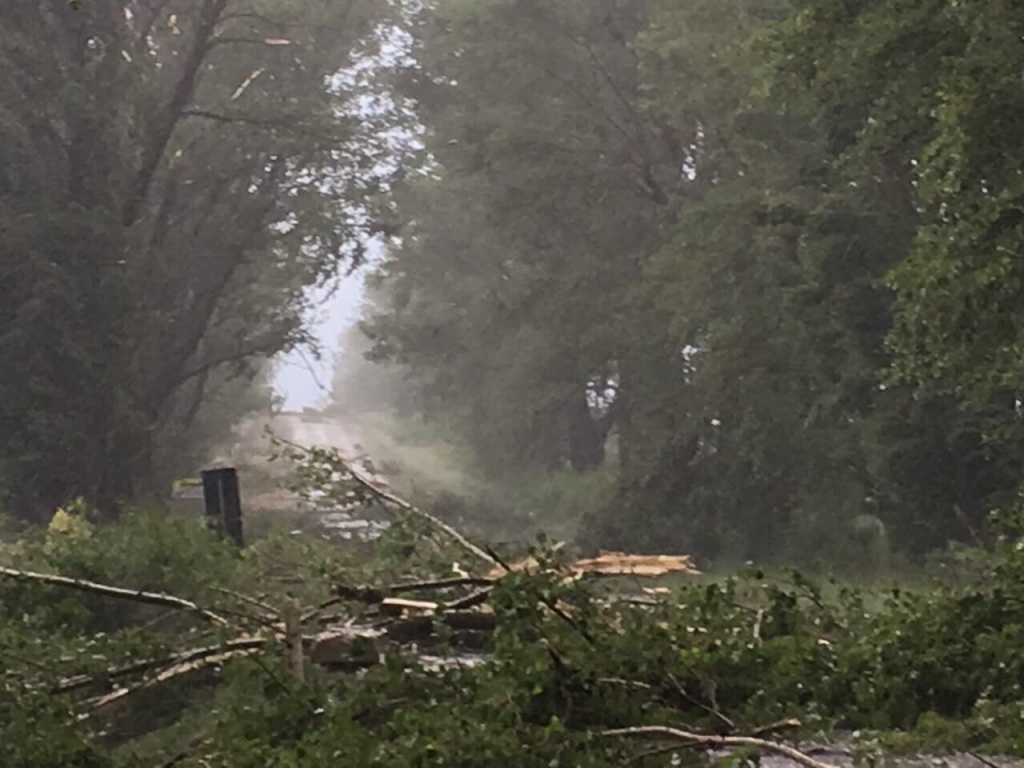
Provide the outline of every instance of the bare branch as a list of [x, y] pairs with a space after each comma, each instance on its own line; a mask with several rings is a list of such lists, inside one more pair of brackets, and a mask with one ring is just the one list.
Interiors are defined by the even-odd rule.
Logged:
[[119, 689], [92, 701], [89, 711], [79, 716], [80, 721], [100, 713], [130, 696], [138, 692], [205, 668], [217, 665], [229, 660], [252, 655], [268, 642], [268, 638], [245, 638], [228, 643], [223, 646], [200, 649], [192, 653], [189, 659], [175, 664], [134, 686]]
[[211, 46], [236, 44], [249, 45], [255, 45], [271, 47], [286, 45], [290, 45], [293, 43], [277, 38], [253, 38], [243, 37], [217, 36], [211, 42]]
[[174, 381], [174, 388], [177, 389], [197, 377], [206, 376], [216, 368], [233, 363], [250, 360], [259, 355], [274, 352], [271, 348], [264, 348], [265, 344], [251, 344], [237, 351], [223, 355], [205, 362], [180, 374]]
[[486, 602], [492, 593], [493, 587], [486, 587], [457, 600], [452, 601], [445, 605], [445, 610], [452, 611], [456, 611], [465, 610], [482, 604]]
[[264, 618], [271, 619], [278, 619], [279, 615], [279, 611], [275, 608], [262, 600], [238, 592], [230, 589], [219, 587], [213, 587], [214, 590], [223, 594], [234, 598], [258, 608], [264, 612]]
[[0, 575], [19, 580], [43, 583], [102, 595], [113, 598], [154, 605], [166, 606], [197, 614], [212, 624], [219, 626], [228, 626], [228, 622], [220, 616], [199, 606], [191, 601], [172, 595], [115, 587], [85, 580], [21, 570], [0, 566]]
[[165, 111], [143, 151], [142, 160], [131, 191], [125, 202], [122, 213], [122, 219], [125, 226], [130, 228], [138, 220], [169, 142], [181, 117], [194, 95], [201, 68], [209, 50], [210, 40], [229, 0], [205, 0], [199, 12], [200, 18], [191, 47], [184, 60], [183, 71], [175, 87]]
[[797, 749], [777, 742], [750, 736], [720, 736], [696, 733], [665, 726], [638, 726], [601, 731], [598, 735], [609, 737], [651, 737], [682, 742], [682, 746], [704, 748], [721, 748], [752, 747], [777, 754], [790, 759], [807, 768], [834, 768], [834, 766], [818, 761]]
[[212, 655], [225, 650], [234, 650], [260, 647], [270, 641], [270, 638], [254, 637], [244, 637], [222, 644], [186, 650], [163, 658], [152, 658], [119, 667], [113, 667], [98, 675], [77, 675], [65, 678], [49, 689], [50, 693], [57, 694], [69, 693], [89, 686], [93, 684], [145, 672], [158, 667], [170, 667]]

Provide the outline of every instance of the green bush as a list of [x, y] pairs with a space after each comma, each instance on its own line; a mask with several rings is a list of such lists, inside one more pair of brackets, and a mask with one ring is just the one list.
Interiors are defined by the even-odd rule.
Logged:
[[[13, 559], [20, 568], [143, 591], [170, 593], [188, 599], [201, 599], [213, 585], [227, 589], [239, 583], [239, 557], [229, 544], [217, 538], [200, 518], [184, 518], [153, 510], [134, 510], [124, 514], [116, 524], [93, 526], [78, 516], [72, 518], [75, 522], [66, 530], [51, 526], [48, 530], [34, 530], [22, 540]], [[85, 631], [108, 632], [152, 619], [166, 610], [137, 603], [117, 601], [95, 595], [70, 593], [64, 589], [42, 585], [15, 585], [0, 583], [6, 612], [26, 611], [39, 617], [42, 613], [35, 608], [45, 607], [58, 627], [66, 625], [68, 621]]]
[[0, 765], [10, 768], [108, 768], [114, 765], [111, 757], [105, 749], [89, 740], [86, 733], [76, 727], [67, 702], [40, 692], [27, 691], [9, 679], [0, 679]]
[[[435, 669], [415, 649], [383, 646], [381, 663], [356, 674], [310, 667], [302, 683], [284, 673], [279, 643], [269, 643], [262, 652], [132, 696], [130, 707], [83, 719], [92, 696], [103, 693], [106, 670], [233, 637], [181, 611], [166, 619], [162, 609], [8, 579], [1, 581], [0, 655], [5, 671], [0, 690], [0, 762], [6, 766], [120, 766], [176, 764], [241, 768], [272, 765], [480, 766], [621, 765], [647, 748], [642, 742], [602, 737], [602, 729], [667, 723], [706, 732], [750, 731], [784, 718], [802, 719], [794, 737], [837, 728], [861, 730], [870, 748], [1002, 751], [1024, 755], [1018, 724], [1024, 708], [1024, 556], [1015, 527], [999, 533], [973, 581], [886, 592], [808, 579], [795, 572], [768, 577], [756, 571], [726, 579], [685, 582], [655, 608], [620, 601], [622, 583], [567, 579], [554, 571], [506, 576], [488, 598], [497, 625], [487, 639], [488, 659], [482, 664]], [[108, 526], [67, 525], [21, 542], [18, 559], [40, 570], [186, 596], [212, 609], [257, 612], [258, 604], [277, 606], [290, 594], [309, 607], [328, 598], [335, 583], [382, 585], [451, 575], [452, 563], [462, 557], [416, 516], [401, 516], [380, 541], [365, 545], [360, 553], [301, 536], [269, 538], [238, 553], [205, 531], [201, 522], [138, 512]], [[80, 673], [95, 677], [89, 688], [51, 696], [53, 686]], [[564, 477], [566, 485], [536, 490], [539, 497], [578, 493], [579, 486]], [[226, 613], [245, 632], [266, 631], [266, 625]], [[344, 619], [365, 617], [359, 604], [335, 605]], [[532, 553], [546, 565], [565, 555], [542, 547]], [[236, 590], [254, 596], [257, 606], [227, 599]], [[446, 653], [442, 637], [431, 652]]]

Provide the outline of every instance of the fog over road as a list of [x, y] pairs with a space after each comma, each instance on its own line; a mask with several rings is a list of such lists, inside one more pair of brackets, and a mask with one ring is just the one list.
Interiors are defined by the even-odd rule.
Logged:
[[329, 418], [318, 413], [282, 412], [271, 423], [272, 428], [288, 439], [304, 447], [335, 447], [345, 458], [356, 459], [362, 454], [362, 449], [352, 427], [336, 419]]
[[[376, 472], [370, 470], [366, 464], [367, 456], [355, 427], [338, 418], [325, 415], [311, 409], [301, 411], [286, 411], [245, 421], [236, 428], [236, 444], [217, 462], [264, 469], [283, 483], [288, 464], [268, 463], [269, 446], [265, 431], [268, 427], [274, 435], [304, 448], [334, 448], [348, 464], [365, 478], [384, 490], [390, 488], [387, 479]], [[246, 496], [246, 503], [257, 508], [286, 510], [305, 504], [296, 494], [281, 487], [275, 491], [258, 493]]]

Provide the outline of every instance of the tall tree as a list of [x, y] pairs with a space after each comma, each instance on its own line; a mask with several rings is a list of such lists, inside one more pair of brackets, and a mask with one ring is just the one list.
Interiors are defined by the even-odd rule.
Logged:
[[[943, 3], [710, 0], [587, 3], [492, 0], [474, 3], [438, 2], [415, 29], [419, 62], [406, 83], [424, 122], [429, 171], [407, 179], [395, 201], [410, 223], [381, 272], [392, 302], [367, 324], [381, 354], [405, 365], [432, 410], [456, 416], [465, 435], [494, 466], [599, 465], [609, 424], [614, 423], [621, 493], [591, 520], [594, 543], [653, 548], [671, 545], [725, 558], [836, 554], [858, 526], [891, 531], [912, 552], [975, 535], [988, 508], [1016, 482], [1019, 435], [991, 439], [991, 427], [1017, 423], [1012, 345], [1005, 346], [1016, 316], [1001, 302], [1016, 290], [1006, 253], [999, 267], [1008, 282], [982, 280], [999, 311], [970, 320], [986, 332], [959, 341], [947, 321], [980, 301], [973, 282], [952, 292], [944, 280], [987, 251], [958, 252], [956, 267], [932, 272], [937, 254], [924, 248], [962, 218], [960, 195], [939, 185], [965, 157], [988, 158], [982, 143], [959, 155], [942, 118], [955, 106], [979, 137], [1001, 125], [993, 141], [1010, 142], [1008, 131], [963, 90], [982, 89], [979, 72], [1006, 73], [1015, 51], [1012, 35], [999, 37], [998, 63], [982, 59], [980, 39], [1004, 16], [994, 3], [945, 13]], [[994, 378], [972, 364], [975, 338], [1001, 362]], [[1012, 195], [999, 200], [1001, 239], [1012, 224]], [[976, 175], [977, 207], [988, 202], [988, 176]], [[1012, 174], [994, 168], [991, 177], [1009, 188]], [[938, 311], [952, 300], [968, 302], [947, 316]], [[883, 375], [893, 365], [907, 375], [900, 381]]]
[[891, 190], [914, 206], [915, 224], [906, 247], [894, 244], [887, 281], [895, 295], [890, 384], [901, 381], [914, 388], [914, 402], [901, 405], [921, 439], [916, 452], [907, 453], [908, 425], [891, 424], [881, 432], [900, 441], [887, 447], [899, 461], [901, 477], [915, 463], [949, 490], [941, 504], [919, 483], [916, 494], [933, 502], [930, 518], [918, 517], [935, 529], [926, 539], [934, 543], [954, 529], [978, 529], [987, 508], [1005, 498], [1020, 470], [1021, 423], [1016, 393], [1020, 392], [1019, 265], [1015, 256], [1024, 236], [1018, 216], [1024, 160], [1014, 127], [1024, 112], [1018, 63], [1024, 47], [1020, 14], [1001, 3], [874, 2], [855, 4], [825, 1], [795, 3], [795, 12], [774, 37], [779, 82], [788, 94], [797, 96], [826, 130], [842, 186], [857, 189], [866, 198], [891, 199]]
[[473, 4], [439, 2], [423, 15], [416, 28], [418, 68], [406, 85], [426, 126], [425, 149], [434, 167], [429, 175], [410, 179], [398, 197], [398, 208], [411, 221], [401, 244], [382, 270], [393, 294], [393, 306], [368, 325], [384, 352], [426, 373], [434, 407], [456, 414], [470, 440], [492, 464], [550, 467], [566, 462], [581, 471], [601, 464], [614, 410], [609, 407], [629, 337], [624, 332], [625, 292], [658, 235], [680, 185], [680, 139], [643, 113], [638, 63], [630, 42], [644, 22], [644, 3], [592, 2], [517, 2], [494, 0]]
[[[779, 2], [736, 2], [722, 15], [720, 5], [660, 3], [651, 30], [641, 40], [654, 109], [701, 127], [692, 173], [704, 182], [699, 203], [686, 206], [677, 231], [652, 264], [640, 294], [645, 305], [657, 307], [672, 348], [690, 347], [683, 370], [642, 401], [653, 407], [644, 429], [647, 472], [627, 486], [627, 507], [648, 515], [648, 527], [613, 518], [605, 523], [617, 535], [637, 544], [638, 531], [659, 531], [658, 521], [672, 520], [681, 545], [743, 557], [768, 554], [821, 553], [842, 544], [855, 520], [879, 514], [909, 548], [920, 550], [974, 534], [994, 493], [1006, 488], [1008, 469], [990, 455], [977, 420], [958, 412], [954, 402], [939, 395], [914, 403], [906, 386], [884, 385], [881, 374], [891, 360], [885, 341], [893, 320], [893, 295], [881, 281], [906, 258], [921, 222], [904, 146], [874, 161], [852, 180], [845, 151], [862, 126], [851, 98], [821, 103], [829, 94], [791, 74], [821, 48], [797, 54], [787, 36], [802, 23]], [[679, 428], [661, 432], [655, 425], [669, 414]]]
[[74, 11], [62, 0], [14, 1], [0, 10], [0, 155], [0, 312], [2, 316], [0, 383], [0, 487], [15, 510], [38, 514], [79, 493], [107, 506], [148, 491], [180, 441], [161, 446], [162, 438], [186, 434], [212, 384], [255, 374], [264, 359], [303, 340], [304, 286], [324, 281], [357, 258], [368, 228], [359, 207], [380, 181], [373, 173], [380, 149], [361, 128], [334, 76], [371, 42], [377, 4], [267, 0], [93, 0]]

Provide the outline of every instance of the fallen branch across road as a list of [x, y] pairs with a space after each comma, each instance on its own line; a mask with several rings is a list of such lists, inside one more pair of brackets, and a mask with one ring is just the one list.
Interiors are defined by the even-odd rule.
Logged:
[[192, 601], [172, 595], [115, 587], [85, 580], [21, 570], [0, 566], [0, 576], [26, 581], [33, 581], [101, 595], [112, 598], [147, 604], [169, 607], [196, 614], [214, 625], [224, 627], [229, 625], [228, 621], [217, 614], [202, 608]]
[[621, 737], [650, 738], [680, 742], [679, 748], [698, 748], [702, 749], [721, 748], [753, 747], [785, 757], [807, 768], [836, 768], [828, 764], [818, 761], [797, 749], [781, 743], [750, 736], [721, 736], [697, 733], [665, 726], [639, 726], [601, 731], [599, 735], [606, 737]]
[[[500, 565], [493, 555], [471, 541], [459, 531], [436, 516], [421, 509], [379, 486], [352, 466], [350, 462], [336, 455], [335, 459], [354, 482], [379, 501], [397, 508], [427, 521], [433, 526], [441, 531], [471, 554], [492, 566]], [[274, 440], [305, 455], [314, 454], [315, 449], [308, 448], [281, 437], [274, 435]]]

